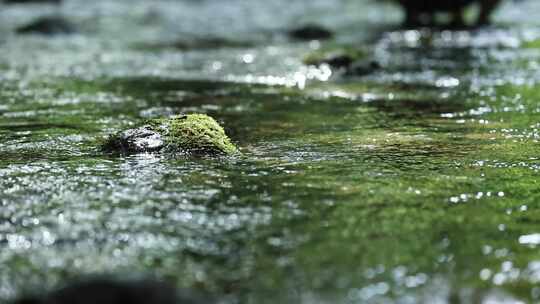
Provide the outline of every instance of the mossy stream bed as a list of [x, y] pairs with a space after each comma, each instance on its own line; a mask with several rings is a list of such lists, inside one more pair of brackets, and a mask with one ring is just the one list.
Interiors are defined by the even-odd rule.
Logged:
[[[530, 303], [540, 301], [540, 92], [539, 5], [533, 0], [507, 5], [496, 15], [497, 27], [470, 32], [406, 31], [395, 28], [400, 14], [394, 6], [358, 1], [277, 1], [270, 3], [254, 1], [68, 1], [59, 10], [79, 26], [79, 34], [50, 37], [12, 35], [12, 27], [50, 9], [39, 6], [5, 8], [0, 13], [0, 88], [0, 298], [3, 302], [19, 294], [47, 290], [84, 275], [155, 276], [223, 303]], [[217, 119], [242, 153], [218, 158], [156, 154], [112, 155], [101, 151], [98, 144], [107, 136], [150, 119], [188, 113], [205, 113]], [[356, 46], [381, 66], [358, 76], [323, 66], [305, 66], [302, 60], [326, 47], [350, 49]], [[331, 42], [290, 42], [283, 33], [299, 21], [323, 23], [337, 34]], [[218, 38], [215, 46], [196, 49], [197, 41], [208, 41], [208, 35]], [[194, 49], [174, 49], [178, 39]], [[224, 15], [207, 21], [218, 8]], [[284, 5], [291, 5], [285, 14], [276, 15]], [[535, 15], [522, 17], [524, 9]]]

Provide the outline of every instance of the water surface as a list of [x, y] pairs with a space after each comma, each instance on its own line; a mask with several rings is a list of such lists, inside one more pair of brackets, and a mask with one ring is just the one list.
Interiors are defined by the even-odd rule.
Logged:
[[[122, 276], [153, 275], [174, 282], [177, 286], [213, 296], [223, 303], [529, 303], [540, 299], [540, 226], [538, 141], [540, 137], [539, 51], [532, 42], [540, 36], [540, 5], [533, 0], [505, 6], [496, 14], [497, 27], [469, 32], [398, 30], [399, 12], [394, 6], [364, 1], [260, 1], [246, 0], [164, 1], [96, 1], [68, 0], [61, 8], [6, 6], [0, 12], [0, 192], [0, 300], [30, 291], [48, 289], [84, 274], [109, 273]], [[210, 114], [221, 122], [243, 155], [218, 159], [146, 154], [119, 157], [100, 152], [97, 146], [105, 136], [150, 118], [193, 112]], [[383, 68], [364, 75], [345, 75], [326, 66], [306, 66], [301, 62], [309, 53], [329, 45], [335, 49], [345, 45], [365, 49]], [[64, 14], [80, 27], [80, 34], [54, 37], [16, 36], [11, 30], [43, 14]], [[327, 26], [338, 34], [331, 42], [294, 42], [287, 39], [286, 30], [311, 21]]]

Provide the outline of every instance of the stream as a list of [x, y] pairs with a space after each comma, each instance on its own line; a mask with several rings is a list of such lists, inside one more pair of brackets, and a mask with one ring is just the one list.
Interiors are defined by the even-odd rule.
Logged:
[[[172, 282], [179, 288], [211, 296], [219, 303], [257, 304], [414, 303], [530, 303], [540, 301], [540, 85], [540, 1], [505, 2], [494, 17], [495, 26], [472, 31], [400, 30], [401, 10], [389, 2], [352, 0], [152, 0], [67, 0], [61, 5], [0, 5], [0, 302], [28, 292], [49, 290], [84, 275], [105, 274], [127, 277], [147, 274]], [[182, 113], [206, 113], [220, 122], [242, 154], [218, 158], [153, 154], [111, 155], [98, 150], [99, 143], [110, 134], [134, 126], [145, 119], [170, 116]], [[381, 67], [361, 73], [347, 73], [324, 65], [305, 65], [305, 57], [327, 49], [338, 50], [351, 47], [362, 50]], [[62, 15], [78, 26], [75, 34], [50, 36], [16, 34], [14, 29], [44, 15]], [[334, 31], [335, 37], [327, 41], [295, 41], [287, 38], [287, 30], [313, 22]]]

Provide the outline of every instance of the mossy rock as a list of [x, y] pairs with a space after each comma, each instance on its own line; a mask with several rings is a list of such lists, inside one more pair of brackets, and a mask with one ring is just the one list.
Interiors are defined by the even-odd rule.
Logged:
[[159, 152], [178, 154], [211, 155], [230, 155], [236, 153], [238, 150], [225, 133], [224, 129], [210, 116], [203, 114], [191, 114], [187, 115], [179, 115], [168, 118], [151, 119], [147, 121], [142, 125], [136, 128], [122, 131], [110, 136], [103, 145], [103, 149], [108, 152], [128, 154], [136, 153]]

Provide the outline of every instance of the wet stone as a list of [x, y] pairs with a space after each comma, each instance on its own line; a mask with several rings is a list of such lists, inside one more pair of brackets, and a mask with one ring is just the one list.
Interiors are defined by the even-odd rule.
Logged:
[[119, 151], [123, 153], [136, 153], [151, 152], [160, 150], [164, 145], [164, 141], [160, 133], [152, 129], [150, 125], [146, 125], [138, 128], [126, 130], [119, 133], [116, 138], [114, 142], [114, 149]]
[[303, 60], [305, 64], [310, 65], [318, 66], [324, 64], [326, 64], [333, 68], [338, 69], [348, 69], [356, 63], [360, 61], [365, 61], [368, 56], [368, 52], [362, 48], [358, 47], [335, 47], [335, 46], [328, 49], [323, 48], [312, 53], [307, 56]]
[[331, 51], [322, 50], [309, 55], [304, 59], [304, 63], [308, 65], [319, 66], [325, 64], [334, 69], [344, 70], [346, 76], [362, 76], [371, 74], [381, 69], [382, 67], [378, 61], [371, 59], [367, 52], [359, 48], [344, 48]]
[[329, 30], [319, 25], [309, 24], [310, 25], [305, 25], [292, 30], [289, 32], [289, 36], [293, 39], [300, 40], [322, 40], [331, 39], [334, 34]]
[[242, 48], [249, 48], [254, 46], [254, 44], [248, 41], [234, 40], [230, 40], [225, 38], [217, 37], [207, 37], [203, 38], [198, 38], [184, 39], [175, 41], [159, 43], [143, 43], [135, 46], [136, 48], [146, 50], [151, 50], [174, 49], [184, 51], [192, 51], [196, 50], [200, 51], [209, 50], [225, 49]]
[[329, 54], [329, 55], [315, 62], [311, 62], [315, 65], [327, 64], [332, 67], [335, 68], [346, 68], [350, 66], [354, 61], [353, 57], [347, 54]]
[[356, 63], [350, 65], [348, 69], [346, 74], [350, 76], [362, 76], [371, 74], [381, 69], [382, 67], [380, 63], [376, 61], [372, 60], [371, 61], [367, 61], [355, 62]]
[[60, 17], [43, 17], [35, 21], [17, 28], [16, 32], [20, 34], [40, 34], [47, 35], [68, 34], [76, 33], [76, 29], [74, 25], [65, 19]]
[[169, 45], [177, 49], [184, 50], [204, 50], [211, 49], [234, 48], [242, 48], [253, 47], [252, 43], [242, 41], [228, 40], [224, 38], [214, 37], [207, 38], [203, 38], [194, 40], [177, 41]]

